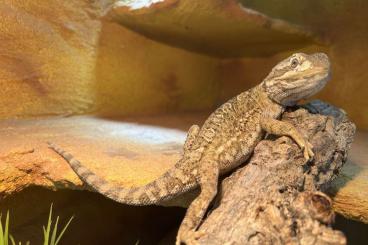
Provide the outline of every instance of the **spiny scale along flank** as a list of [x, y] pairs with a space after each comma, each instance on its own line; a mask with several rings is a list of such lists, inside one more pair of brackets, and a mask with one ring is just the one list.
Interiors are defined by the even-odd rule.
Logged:
[[[146, 205], [155, 204], [174, 197], [195, 187], [193, 184], [194, 181], [190, 182], [180, 179], [179, 171], [174, 172], [170, 171], [166, 173], [161, 177], [146, 185], [141, 187], [129, 188], [124, 188], [113, 185], [109, 183], [101, 177], [99, 177], [87, 168], [85, 167], [69, 153], [65, 151], [56, 145], [48, 141], [48, 146], [52, 149], [66, 160], [77, 175], [94, 190], [115, 201], [126, 204], [139, 206]], [[185, 175], [182, 172], [181, 175]]]

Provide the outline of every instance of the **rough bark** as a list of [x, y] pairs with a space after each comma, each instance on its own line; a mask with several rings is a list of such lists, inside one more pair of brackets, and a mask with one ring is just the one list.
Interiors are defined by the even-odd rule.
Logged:
[[312, 162], [306, 163], [298, 146], [289, 137], [282, 137], [278, 138], [271, 136], [262, 141], [256, 148], [254, 154], [247, 164], [222, 182], [219, 198], [215, 202], [214, 207], [199, 229], [205, 234], [199, 240], [200, 244], [346, 244], [346, 239], [342, 232], [331, 229], [334, 218], [331, 199], [322, 192], [327, 188], [330, 181], [336, 177], [347, 158], [347, 152], [352, 142], [355, 131], [355, 125], [349, 121], [343, 111], [319, 101], [315, 101], [302, 108], [296, 108], [284, 114], [282, 120], [290, 122], [313, 144], [315, 156]]

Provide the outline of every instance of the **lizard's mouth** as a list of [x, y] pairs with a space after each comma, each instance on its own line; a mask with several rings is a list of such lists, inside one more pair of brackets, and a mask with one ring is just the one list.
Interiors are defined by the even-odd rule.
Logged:
[[312, 88], [310, 89], [310, 93], [311, 93], [308, 97], [312, 96], [317, 93], [324, 88], [324, 87], [330, 79], [331, 77], [331, 72], [329, 68], [324, 68], [326, 69], [320, 69], [322, 70], [317, 73], [316, 73], [314, 81], [312, 82], [313, 84]]
[[307, 82], [305, 80], [300, 82], [299, 86], [297, 85], [296, 84], [294, 88], [291, 88], [287, 91], [285, 91], [285, 96], [280, 102], [285, 105], [288, 106], [292, 106], [298, 103], [298, 101], [302, 100], [307, 99], [319, 92], [327, 83], [331, 76], [330, 71], [327, 67], [327, 69], [322, 69], [322, 68], [312, 74], [308, 77], [309, 82], [305, 83]]

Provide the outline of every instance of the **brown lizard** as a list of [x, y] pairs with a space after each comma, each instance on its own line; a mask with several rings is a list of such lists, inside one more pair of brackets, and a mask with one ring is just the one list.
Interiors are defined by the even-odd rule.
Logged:
[[213, 112], [201, 127], [194, 125], [190, 128], [184, 146], [184, 152], [182, 157], [173, 168], [154, 181], [142, 187], [126, 188], [115, 186], [107, 182], [86, 168], [70, 154], [50, 143], [50, 147], [67, 160], [71, 167], [81, 179], [98, 192], [109, 198], [118, 202], [133, 205], [144, 205], [157, 204], [200, 186], [201, 192], [190, 205], [178, 232], [176, 244], [195, 244], [200, 234], [197, 230], [204, 215], [210, 203], [217, 193], [219, 175], [232, 170], [248, 159], [256, 145], [264, 138], [265, 134], [284, 135], [291, 137], [300, 147], [306, 160], [313, 158], [312, 146], [291, 124], [277, 120], [281, 115], [287, 106], [295, 105], [299, 100], [307, 98], [321, 90], [327, 82], [330, 72], [330, 64], [327, 55], [320, 53], [309, 55], [297, 53], [277, 64], [261, 84], [231, 99]]

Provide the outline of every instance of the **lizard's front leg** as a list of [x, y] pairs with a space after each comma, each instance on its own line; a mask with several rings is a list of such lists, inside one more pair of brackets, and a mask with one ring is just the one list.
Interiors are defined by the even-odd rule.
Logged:
[[303, 137], [293, 125], [287, 122], [280, 121], [269, 117], [263, 117], [261, 120], [261, 125], [262, 129], [266, 131], [267, 133], [282, 136], [286, 135], [287, 136], [291, 137], [299, 146], [303, 151], [305, 159], [308, 160], [312, 158], [313, 158], [314, 154], [312, 150], [313, 146]]
[[186, 214], [182, 223], [179, 229], [178, 234], [176, 240], [176, 245], [180, 245], [182, 243], [189, 245], [197, 244], [197, 240], [202, 234], [196, 231], [196, 230], [200, 224], [207, 209], [213, 199], [217, 193], [218, 178], [219, 174], [219, 169], [217, 163], [213, 161], [204, 161], [199, 167], [199, 183], [201, 191], [198, 197], [192, 202], [187, 210]]
[[198, 125], [192, 125], [188, 131], [186, 140], [184, 144], [184, 153], [189, 152], [192, 148], [193, 143], [199, 132], [200, 128]]

